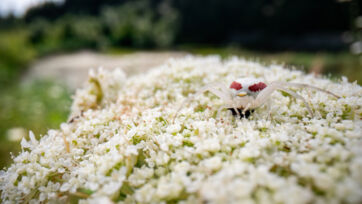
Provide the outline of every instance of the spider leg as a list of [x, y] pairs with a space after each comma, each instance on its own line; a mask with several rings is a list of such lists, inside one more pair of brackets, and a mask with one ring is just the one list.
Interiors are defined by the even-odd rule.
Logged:
[[263, 105], [267, 100], [272, 93], [276, 90], [280, 88], [282, 88], [279, 83], [272, 82], [274, 83], [271, 83], [265, 88], [261, 91], [259, 93], [256, 98], [252, 100], [251, 105], [250, 104], [249, 108], [254, 109]]
[[244, 109], [243, 108], [242, 114], [245, 115], [246, 111], [248, 111], [251, 105], [251, 103], [248, 103]]
[[188, 104], [198, 96], [204, 93], [205, 92], [209, 91], [225, 101], [226, 103], [231, 104], [232, 98], [232, 96], [228, 89], [225, 89], [225, 86], [221, 83], [215, 82], [217, 83], [212, 83], [205, 86], [198, 91], [196, 93], [185, 100], [178, 109], [173, 119], [173, 122], [177, 116], [179, 112], [184, 106]]
[[202, 87], [198, 92], [195, 93], [193, 97], [195, 97], [202, 94], [207, 91], [209, 91], [217, 96], [222, 99], [226, 101], [231, 101], [232, 99], [230, 91], [227, 89], [226, 89], [224, 84], [217, 82], [206, 85], [207, 86]]
[[289, 90], [285, 88], [284, 88], [286, 84], [277, 82], [273, 82], [259, 93], [257, 97], [253, 102], [252, 104], [252, 108], [256, 108], [259, 107], [265, 103], [270, 95], [276, 90], [281, 90], [285, 92], [298, 99], [301, 99], [305, 105], [308, 110], [308, 111], [313, 117], [313, 114], [310, 108], [310, 107], [304, 98], [298, 94]]
[[268, 116], [271, 121], [275, 120], [273, 118], [273, 116], [271, 112], [272, 107], [271, 109], [272, 106], [271, 101], [272, 100], [268, 99], [267, 104], [267, 109], [269, 114], [268, 115]]
[[237, 116], [240, 118], [241, 118], [241, 114], [235, 106], [232, 107], [234, 111], [235, 111]]
[[284, 83], [280, 83], [285, 85], [288, 86], [293, 86], [303, 88], [307, 88], [312, 89], [326, 93], [333, 96], [337, 98], [339, 98], [341, 97], [329, 91], [313, 86], [306, 84], [298, 83], [282, 82]]
[[298, 99], [301, 99], [305, 105], [308, 110], [308, 111], [313, 117], [313, 112], [312, 112], [310, 107], [304, 98], [298, 94], [287, 89], [284, 87], [292, 86], [302, 88], [308, 88], [323, 92], [333, 96], [337, 98], [341, 98], [340, 97], [333, 93], [329, 91], [313, 86], [306, 84], [297, 83], [281, 82], [272, 82], [264, 89], [260, 92], [256, 98], [257, 99], [254, 99], [250, 108], [254, 109], [258, 107], [259, 107], [265, 103], [270, 95], [276, 90], [281, 90], [285, 92]]
[[224, 109], [229, 107], [229, 105], [221, 105], [223, 106], [219, 107], [218, 111], [217, 109], [216, 117], [218, 117], [220, 112]]
[[312, 118], [314, 115], [310, 107], [304, 98], [300, 95], [296, 93], [285, 88], [277, 88], [280, 90], [285, 92], [289, 94], [295, 98], [302, 100], [311, 116]]
[[270, 100], [267, 100], [266, 107], [267, 105], [267, 110], [268, 114], [267, 119], [271, 119], [269, 120], [273, 121], [273, 118], [271, 112], [271, 104]]

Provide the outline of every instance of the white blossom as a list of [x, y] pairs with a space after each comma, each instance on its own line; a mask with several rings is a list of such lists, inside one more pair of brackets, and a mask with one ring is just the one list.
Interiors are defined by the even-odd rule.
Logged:
[[[338, 82], [305, 74], [300, 71], [286, 69], [278, 65], [267, 66], [235, 57], [223, 61], [217, 56], [201, 57], [188, 56], [182, 59], [171, 59], [165, 64], [146, 73], [128, 78], [119, 70], [112, 72], [104, 70], [92, 71], [86, 85], [75, 94], [69, 121], [61, 124], [59, 130], [50, 130], [37, 141], [32, 132], [21, 140], [22, 150], [8, 169], [0, 172], [0, 190], [3, 203], [13, 203], [66, 202], [73, 198], [79, 199], [79, 203], [164, 203], [168, 202], [191, 203], [207, 202], [214, 203], [362, 203], [362, 87], [343, 78]], [[270, 98], [270, 109], [261, 106], [247, 119], [238, 119], [225, 109], [215, 116], [215, 112], [221, 107], [222, 101], [209, 93], [200, 96], [182, 108], [174, 120], [175, 114], [185, 99], [206, 84], [217, 81], [227, 84], [240, 77], [252, 77], [263, 78], [267, 81], [284, 81], [306, 83], [328, 90], [340, 96], [338, 100], [323, 93], [299, 89], [295, 90], [306, 99], [315, 113], [314, 117], [309, 116], [303, 103], [279, 92], [273, 93]]]

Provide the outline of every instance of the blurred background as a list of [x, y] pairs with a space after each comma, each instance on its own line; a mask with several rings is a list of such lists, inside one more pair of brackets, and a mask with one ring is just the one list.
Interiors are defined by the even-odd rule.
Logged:
[[217, 54], [224, 58], [235, 55], [267, 64], [274, 63], [282, 63], [291, 68], [302, 69], [307, 72], [326, 75], [333, 80], [337, 80], [346, 75], [351, 82], [362, 83], [362, 4], [356, 0], [255, 0], [251, 1], [243, 0], [122, 0], [0, 0], [0, 168], [6, 167], [10, 161], [10, 152], [17, 154], [20, 149], [19, 143], [22, 137], [27, 137], [30, 129], [40, 138], [49, 129], [58, 127], [60, 123], [66, 121], [71, 103], [71, 96], [86, 78], [87, 69], [102, 66], [106, 68], [121, 67], [130, 75], [137, 73], [145, 69], [162, 63], [169, 57], [181, 57], [188, 53], [200, 55]]

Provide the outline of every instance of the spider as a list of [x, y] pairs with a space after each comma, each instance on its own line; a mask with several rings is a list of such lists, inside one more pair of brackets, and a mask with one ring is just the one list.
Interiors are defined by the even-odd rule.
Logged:
[[329, 91], [313, 86], [307, 84], [275, 81], [267, 84], [262, 81], [262, 80], [254, 78], [240, 78], [230, 83], [229, 89], [221, 83], [212, 83], [207, 85], [202, 88], [192, 96], [187, 99], [180, 107], [173, 118], [175, 119], [178, 113], [182, 108], [185, 105], [189, 103], [195, 98], [203, 93], [208, 91], [214, 94], [220, 98], [224, 101], [224, 105], [221, 106], [217, 112], [217, 113], [223, 109], [227, 108], [227, 109], [231, 110], [234, 116], [238, 115], [241, 118], [248, 118], [255, 109], [265, 104], [265, 103], [274, 91], [279, 90], [287, 93], [291, 96], [302, 101], [307, 109], [309, 113], [312, 117], [314, 116], [312, 111], [310, 107], [304, 98], [298, 94], [288, 89], [290, 87], [307, 88], [312, 89], [326, 93], [336, 98], [340, 98], [340, 97]]

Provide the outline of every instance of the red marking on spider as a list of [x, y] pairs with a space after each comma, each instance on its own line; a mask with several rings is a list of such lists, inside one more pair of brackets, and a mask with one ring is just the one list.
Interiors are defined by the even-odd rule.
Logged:
[[234, 80], [230, 86], [230, 88], [237, 90], [238, 90], [242, 89], [242, 85], [239, 83], [235, 81]]
[[261, 82], [259, 82], [259, 83], [251, 85], [250, 87], [249, 85], [249, 90], [253, 92], [257, 92], [263, 90], [265, 88], [266, 88], [267, 85], [265, 83]]

